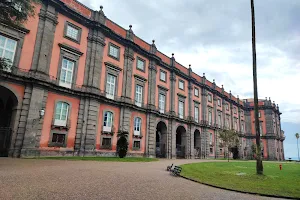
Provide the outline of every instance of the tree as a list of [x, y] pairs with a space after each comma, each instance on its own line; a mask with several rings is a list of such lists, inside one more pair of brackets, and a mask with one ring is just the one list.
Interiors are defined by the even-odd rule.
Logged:
[[259, 125], [258, 108], [258, 97], [257, 82], [257, 78], [256, 59], [256, 42], [255, 23], [255, 15], [254, 4], [254, 0], [251, 0], [251, 7], [252, 27], [252, 46], [253, 66], [253, 77], [254, 97], [254, 102], [255, 120], [256, 140], [256, 168], [257, 174], [262, 175], [263, 173], [263, 167], [261, 154], [260, 135]]
[[236, 147], [239, 142], [239, 138], [237, 132], [233, 130], [224, 130], [219, 133], [220, 140], [221, 139], [223, 142], [225, 147], [227, 147], [228, 161], [229, 163], [229, 150], [232, 148]]
[[298, 155], [298, 159], [300, 162], [299, 153], [299, 146], [298, 145], [299, 133], [296, 133], [295, 136], [297, 140], [297, 145]]
[[120, 131], [122, 132], [119, 132], [118, 136], [119, 138], [117, 142], [117, 154], [118, 154], [120, 158], [122, 158], [126, 157], [127, 152], [128, 148], [128, 142], [127, 140], [128, 132], [124, 131]]
[[34, 17], [35, 13], [35, 5], [41, 1], [39, 0], [0, 0], [0, 11], [1, 9], [0, 15], [0, 19], [7, 23], [12, 24], [20, 25], [26, 21], [27, 21], [29, 17]]

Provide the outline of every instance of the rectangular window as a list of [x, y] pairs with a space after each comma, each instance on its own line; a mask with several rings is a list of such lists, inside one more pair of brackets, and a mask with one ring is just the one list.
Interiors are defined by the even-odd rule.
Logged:
[[134, 141], [133, 145], [133, 149], [136, 150], [140, 150], [140, 141]]
[[221, 128], [222, 124], [222, 120], [221, 113], [219, 113], [218, 116], [218, 128]]
[[179, 113], [179, 118], [183, 118], [184, 114], [184, 102], [183, 101], [179, 101], [179, 105], [178, 103], [179, 107], [179, 111], [178, 109]]
[[198, 97], [199, 97], [199, 89], [198, 88], [194, 88], [194, 95]]
[[184, 90], [184, 81], [180, 80], [179, 81], [179, 89]]
[[64, 128], [67, 124], [67, 121], [69, 108], [69, 104], [64, 102], [58, 102], [56, 105], [55, 112], [55, 116], [54, 125], [59, 126], [63, 126]]
[[258, 113], [259, 118], [261, 118], [261, 112]]
[[102, 148], [105, 149], [110, 149], [111, 147], [111, 138], [103, 138], [102, 141]]
[[10, 39], [1, 35], [0, 36], [0, 58], [5, 58], [8, 63], [9, 67], [2, 69], [9, 72], [11, 72], [11, 67], [13, 64], [17, 43], [17, 41]]
[[229, 116], [227, 116], [226, 119], [226, 128], [229, 128], [230, 126]]
[[208, 116], [208, 121], [209, 125], [212, 125], [212, 113], [211, 109], [209, 109]]
[[62, 63], [61, 72], [60, 76], [59, 85], [64, 87], [71, 88], [72, 84], [72, 83], [74, 68], [75, 63], [74, 62], [67, 59], [63, 58]]
[[195, 122], [197, 122], [198, 124], [199, 120], [199, 105], [197, 104], [195, 104], [194, 109], [194, 114]]
[[212, 102], [212, 95], [210, 94], [208, 94], [208, 101], [211, 102]]
[[145, 71], [145, 61], [139, 58], [137, 60], [137, 69], [142, 70], [140, 71]]
[[236, 117], [234, 120], [234, 127], [235, 125], [234, 129], [237, 130], [238, 130], [237, 119]]
[[237, 113], [236, 108], [235, 106], [234, 108], [234, 114], [236, 114]]
[[104, 114], [103, 129], [103, 131], [107, 132], [111, 132], [112, 131], [113, 121], [113, 113], [109, 111], [106, 111]]
[[221, 100], [219, 98], [217, 101], [218, 106], [220, 107], [221, 105]]
[[229, 104], [227, 102], [226, 106], [226, 110], [229, 111]]
[[109, 46], [109, 56], [110, 56], [116, 59], [119, 59], [120, 49], [118, 46], [111, 44]]
[[112, 99], [114, 99], [115, 92], [116, 78], [116, 77], [110, 74], [107, 75], [106, 91], [106, 97]]
[[57, 144], [59, 146], [63, 146], [65, 144], [66, 134], [53, 133], [52, 137], [52, 141], [50, 142]]
[[66, 37], [67, 36], [71, 38], [71, 39], [78, 40], [78, 38], [79, 30], [74, 27], [70, 25], [67, 25]]
[[213, 137], [213, 135], [214, 134], [210, 133], [210, 138], [209, 142], [210, 140], [210, 145], [212, 145]]
[[241, 131], [244, 132], [244, 122], [241, 122]]
[[141, 133], [141, 122], [142, 122], [141, 118], [137, 117], [134, 119], [134, 135], [140, 135]]
[[135, 101], [135, 104], [140, 107], [142, 106], [143, 89], [143, 87], [139, 85], [136, 85]]
[[164, 82], [166, 82], [166, 76], [167, 76], [165, 71], [160, 70], [160, 80]]
[[210, 148], [210, 154], [213, 154], [213, 148]]
[[165, 102], [166, 96], [163, 94], [159, 94], [159, 109], [160, 113], [164, 113], [165, 111]]

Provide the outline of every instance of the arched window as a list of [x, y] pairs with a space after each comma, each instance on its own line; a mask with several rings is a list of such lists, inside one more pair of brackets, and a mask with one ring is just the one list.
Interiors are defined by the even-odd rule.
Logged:
[[111, 130], [113, 123], [113, 113], [109, 111], [106, 111], [104, 114], [103, 130], [104, 131], [106, 131], [111, 132]]
[[141, 118], [137, 117], [136, 117], [134, 121], [134, 135], [140, 135], [141, 131], [141, 122], [142, 122]]
[[65, 102], [59, 101], [61, 102], [57, 102], [55, 110], [55, 116], [54, 125], [61, 126], [66, 126], [67, 124], [68, 115], [69, 111], [69, 104]]

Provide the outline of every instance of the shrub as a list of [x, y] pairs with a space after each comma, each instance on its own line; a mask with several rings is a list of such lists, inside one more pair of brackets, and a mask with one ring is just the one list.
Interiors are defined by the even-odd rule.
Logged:
[[122, 158], [126, 157], [127, 152], [128, 148], [128, 142], [127, 140], [128, 132], [124, 131], [120, 131], [122, 132], [119, 132], [118, 136], [119, 138], [117, 142], [117, 154], [118, 154], [120, 158]]

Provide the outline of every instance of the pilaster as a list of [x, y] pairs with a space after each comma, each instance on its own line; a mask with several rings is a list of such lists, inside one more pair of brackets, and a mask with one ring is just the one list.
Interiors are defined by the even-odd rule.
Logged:
[[[41, 133], [43, 121], [44, 120], [40, 118], [40, 111], [46, 103], [47, 95], [47, 91], [41, 88], [33, 87], [31, 92], [31, 96], [29, 99], [23, 100], [23, 104], [27, 104], [28, 109], [27, 111], [28, 113], [26, 121], [25, 132], [21, 141], [22, 141], [21, 150], [21, 156], [29, 156], [36, 155], [37, 151], [36, 147], [39, 147], [39, 140]], [[19, 125], [22, 126], [22, 124]]]
[[[156, 63], [154, 60], [150, 60], [149, 63], [149, 67], [148, 78], [149, 82], [148, 87], [148, 94], [151, 94], [149, 95], [148, 96], [148, 103], [151, 109], [155, 109], [156, 108], [155, 103], [155, 99], [157, 98], [156, 89], [156, 78], [157, 70]], [[154, 39], [152, 42], [153, 42], [151, 46], [150, 47], [150, 52], [151, 54], [155, 54], [156, 52], [156, 47], [154, 41], [155, 43]]]
[[129, 103], [131, 103], [132, 85], [132, 81], [133, 73], [132, 75], [133, 69], [133, 63], [135, 59], [134, 57], [134, 53], [133, 49], [129, 48], [130, 47], [125, 47], [124, 58], [123, 78], [122, 91], [122, 97], [123, 101], [125, 101]]
[[36, 76], [37, 75], [40, 75], [40, 78], [45, 79], [49, 78], [48, 77], [50, 64], [53, 46], [54, 36], [57, 23], [58, 23], [57, 18], [57, 12], [54, 7], [44, 2], [43, 4], [42, 2], [42, 8], [40, 9], [39, 18], [38, 28], [36, 38], [33, 57], [32, 63], [31, 70], [37, 72]]
[[177, 98], [176, 97], [175, 91], [176, 83], [176, 75], [174, 70], [175, 66], [175, 61], [174, 54], [172, 54], [171, 62], [170, 79], [170, 84], [171, 88], [170, 93], [170, 114], [172, 115], [176, 115], [175, 108], [175, 102]]

